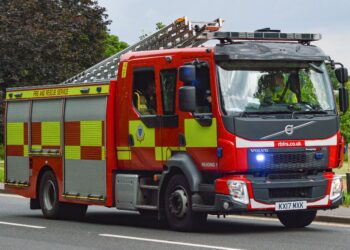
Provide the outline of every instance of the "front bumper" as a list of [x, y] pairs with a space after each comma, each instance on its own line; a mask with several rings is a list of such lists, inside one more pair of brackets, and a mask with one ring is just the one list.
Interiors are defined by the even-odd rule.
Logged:
[[[267, 204], [261, 203], [251, 198], [249, 204], [243, 204], [234, 200], [233, 200], [232, 196], [228, 195], [216, 194], [215, 197], [215, 203], [214, 207], [213, 212], [216, 212], [224, 214], [255, 213], [275, 213], [275, 204]], [[343, 195], [336, 199], [330, 202], [328, 194], [326, 197], [317, 201], [313, 202], [307, 202], [307, 210], [317, 210], [334, 209], [339, 207], [343, 202]]]
[[[225, 177], [216, 181], [216, 192], [214, 202], [213, 211], [215, 212], [228, 214], [233, 213], [272, 213], [276, 212], [276, 202], [302, 201], [306, 201], [307, 206], [306, 210], [315, 210], [320, 209], [324, 210], [337, 208], [343, 203], [343, 194], [333, 200], [330, 199], [330, 191], [334, 173], [321, 173], [316, 175], [308, 176], [302, 179], [276, 179], [272, 180], [264, 177], [242, 176], [231, 176]], [[233, 179], [243, 181], [246, 183], [249, 196], [249, 200], [248, 204], [244, 204], [233, 199], [226, 187], [227, 185], [227, 181]]]

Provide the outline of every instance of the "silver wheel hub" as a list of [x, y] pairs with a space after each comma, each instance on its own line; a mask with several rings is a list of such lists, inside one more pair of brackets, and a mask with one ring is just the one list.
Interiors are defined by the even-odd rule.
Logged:
[[169, 209], [171, 213], [172, 214], [178, 218], [183, 218], [186, 214], [188, 210], [188, 198], [186, 192], [180, 187], [181, 188], [177, 189], [170, 195], [169, 200]]
[[52, 210], [53, 208], [56, 197], [56, 191], [54, 183], [53, 184], [52, 180], [48, 180], [44, 187], [43, 194], [44, 205], [47, 210]]

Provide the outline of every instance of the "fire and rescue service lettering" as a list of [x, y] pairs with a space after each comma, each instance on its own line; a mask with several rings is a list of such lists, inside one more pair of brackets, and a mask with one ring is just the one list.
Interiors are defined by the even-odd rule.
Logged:
[[68, 95], [69, 88], [61, 88], [59, 89], [50, 89], [38, 90], [34, 90], [33, 95], [35, 97], [40, 97], [53, 96], [57, 96]]

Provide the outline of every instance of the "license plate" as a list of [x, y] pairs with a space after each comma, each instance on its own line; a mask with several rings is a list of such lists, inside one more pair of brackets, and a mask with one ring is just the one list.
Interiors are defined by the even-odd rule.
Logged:
[[307, 207], [307, 202], [305, 201], [293, 201], [291, 202], [276, 202], [275, 206], [275, 210], [278, 211], [296, 210], [300, 210], [308, 208]]

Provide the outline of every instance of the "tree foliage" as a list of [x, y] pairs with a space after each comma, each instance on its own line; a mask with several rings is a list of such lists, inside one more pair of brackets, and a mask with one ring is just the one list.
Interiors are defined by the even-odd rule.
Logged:
[[[139, 37], [140, 40], [142, 40], [146, 38], [148, 36], [154, 33], [152, 32], [148, 32], [148, 33], [143, 30], [142, 29], [142, 33]], [[161, 22], [157, 22], [155, 25], [156, 31], [160, 30], [165, 27], [167, 26]]]
[[118, 36], [106, 33], [106, 38], [104, 42], [105, 48], [104, 53], [104, 57], [109, 57], [118, 52], [128, 47], [129, 46], [126, 42], [120, 41]]
[[161, 22], [157, 22], [156, 25], [156, 30], [160, 30], [164, 28], [165, 27], [167, 26]]
[[[341, 128], [342, 133], [345, 138], [348, 144], [349, 142], [350, 144], [350, 110], [348, 110], [347, 113], [343, 114], [340, 118]], [[349, 91], [350, 87], [350, 82], [348, 82], [347, 84], [347, 88]], [[350, 93], [349, 95], [349, 100], [350, 98]], [[350, 79], [350, 76], [349, 77]]]
[[[0, 0], [0, 91], [4, 91], [8, 87], [30, 85], [53, 84], [58, 83], [93, 65], [103, 59], [104, 55], [107, 26], [110, 22], [107, 18], [104, 8], [98, 6], [97, 1], [88, 0]], [[2, 128], [0, 128], [0, 140], [2, 141]]]
[[103, 59], [104, 43], [109, 22], [105, 13], [105, 9], [97, 5], [96, 1], [88, 0], [2, 0], [0, 4], [0, 79], [2, 88], [16, 84], [39, 84], [58, 83]]

